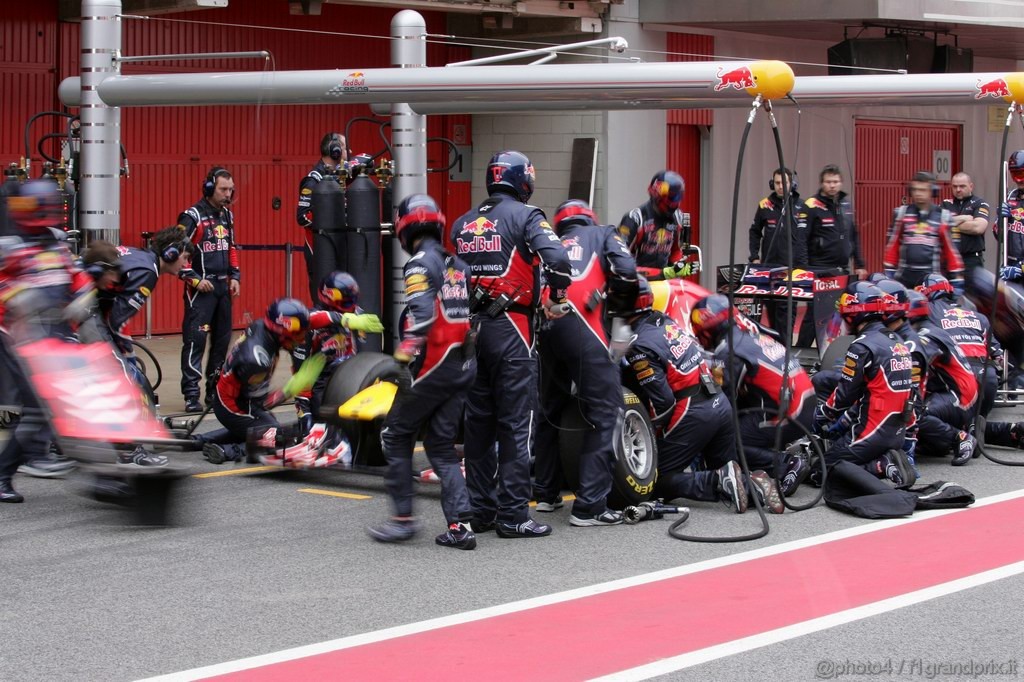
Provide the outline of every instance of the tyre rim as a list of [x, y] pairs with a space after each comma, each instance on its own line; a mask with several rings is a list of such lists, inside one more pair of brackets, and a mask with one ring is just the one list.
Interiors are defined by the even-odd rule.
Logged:
[[624, 417], [622, 437], [623, 451], [623, 457], [630, 471], [634, 474], [644, 478], [649, 475], [652, 463], [652, 445], [649, 439], [650, 435], [642, 416], [634, 411], [627, 411]]

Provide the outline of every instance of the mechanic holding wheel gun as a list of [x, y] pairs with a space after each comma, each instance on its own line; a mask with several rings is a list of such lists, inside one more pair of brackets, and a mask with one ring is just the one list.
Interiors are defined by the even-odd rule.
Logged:
[[[200, 435], [193, 435], [193, 439], [202, 449], [204, 458], [214, 464], [244, 460], [255, 462], [259, 450], [272, 450], [289, 443], [298, 435], [299, 426], [295, 424], [283, 429], [269, 410], [312, 386], [324, 365], [326, 359], [321, 353], [309, 358], [282, 389], [270, 392], [270, 383], [281, 350], [290, 351], [305, 340], [308, 329], [321, 329], [382, 331], [382, 326], [375, 315], [318, 310], [310, 313], [302, 302], [295, 299], [283, 298], [270, 303], [265, 318], [253, 321], [231, 348], [216, 384], [213, 399], [213, 411], [224, 428]], [[255, 446], [247, 453], [247, 445]]]
[[[608, 526], [622, 523], [622, 513], [607, 508], [607, 497], [611, 490], [614, 462], [614, 431], [622, 412], [620, 369], [609, 353], [605, 295], [610, 299], [608, 307], [619, 311], [632, 309], [636, 294], [637, 280], [635, 261], [613, 227], [598, 224], [596, 216], [585, 201], [573, 199], [560, 204], [555, 214], [554, 229], [561, 239], [572, 265], [572, 281], [568, 293], [572, 313], [558, 319], [544, 322], [539, 333], [541, 390], [543, 416], [539, 419], [535, 452], [535, 495], [538, 512], [553, 511], [562, 506], [558, 421], [564, 409], [580, 409], [588, 427], [583, 434], [582, 450], [578, 453], [579, 484], [570, 520], [572, 526]], [[575, 384], [579, 408], [571, 401], [571, 389]]]
[[[739, 514], [748, 508], [748, 489], [759, 497], [764, 508], [780, 514], [784, 509], [775, 484], [764, 472], [753, 472], [748, 480], [743, 474], [736, 455], [736, 435], [730, 402], [716, 382], [706, 361], [706, 353], [697, 340], [667, 315], [652, 309], [653, 295], [648, 281], [640, 276], [638, 296], [630, 323], [635, 333], [627, 354], [629, 385], [649, 406], [657, 436], [659, 474], [654, 489], [654, 496], [668, 501], [682, 497], [707, 501], [723, 500]], [[699, 460], [700, 466], [698, 471], [691, 470], [691, 464]]]
[[454, 445], [468, 390], [475, 379], [477, 366], [469, 308], [470, 267], [441, 245], [446, 219], [429, 195], [415, 193], [400, 202], [394, 231], [403, 249], [411, 256], [403, 268], [408, 314], [400, 345], [393, 355], [400, 366], [399, 390], [380, 433], [387, 462], [386, 484], [393, 503], [394, 515], [382, 524], [368, 528], [368, 534], [379, 542], [397, 542], [413, 538], [420, 525], [413, 515], [413, 480], [412, 459], [416, 438], [425, 425], [423, 445], [428, 458], [441, 483], [442, 506], [448, 529], [434, 539], [440, 546], [472, 551], [478, 542], [470, 526], [473, 514], [466, 483]]

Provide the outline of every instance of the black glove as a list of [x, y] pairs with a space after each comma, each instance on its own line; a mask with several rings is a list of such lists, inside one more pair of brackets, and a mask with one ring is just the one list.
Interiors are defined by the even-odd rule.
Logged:
[[400, 391], [408, 391], [411, 387], [413, 382], [413, 378], [408, 365], [404, 363], [398, 363], [399, 370], [396, 379], [396, 383]]

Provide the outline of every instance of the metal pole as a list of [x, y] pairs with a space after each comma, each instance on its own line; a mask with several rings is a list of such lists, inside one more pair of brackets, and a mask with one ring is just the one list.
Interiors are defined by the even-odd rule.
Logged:
[[120, 113], [119, 108], [103, 103], [97, 90], [104, 79], [120, 74], [116, 59], [121, 47], [121, 21], [119, 15], [122, 9], [121, 0], [83, 0], [81, 38], [81, 109], [80, 113], [82, 146], [79, 198], [80, 208], [80, 222], [86, 244], [97, 237], [119, 244], [120, 212]]
[[[402, 199], [412, 194], [427, 193], [426, 116], [414, 112], [407, 103], [394, 103], [391, 108], [392, 152], [395, 165], [393, 205], [397, 206]], [[393, 65], [402, 69], [426, 68], [426, 24], [421, 14], [412, 10], [403, 10], [395, 15], [391, 23], [391, 56]], [[398, 344], [399, 317], [400, 311], [405, 302], [404, 281], [402, 275], [403, 268], [408, 256], [401, 248], [394, 248], [390, 282], [385, 281], [384, 286], [393, 286], [395, 306], [391, 309], [394, 344]]]

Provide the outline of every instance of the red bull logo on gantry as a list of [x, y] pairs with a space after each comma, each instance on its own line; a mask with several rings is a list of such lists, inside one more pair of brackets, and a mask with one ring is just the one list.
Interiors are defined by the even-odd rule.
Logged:
[[977, 91], [974, 97], [976, 99], [981, 99], [989, 96], [998, 98], [1002, 97], [1006, 97], [1010, 95], [1009, 87], [1005, 79], [998, 78], [984, 83], [979, 79], [977, 82]]
[[713, 89], [717, 92], [730, 87], [740, 90], [755, 87], [755, 81], [752, 71], [747, 67], [743, 66], [723, 73], [720, 67], [716, 75], [718, 82]]

